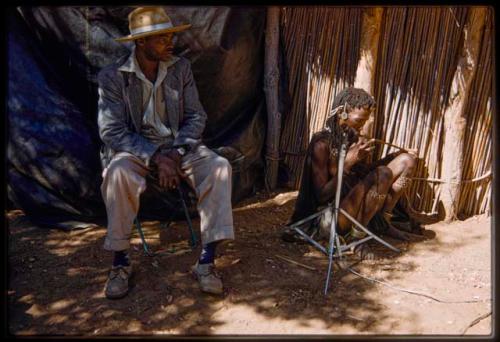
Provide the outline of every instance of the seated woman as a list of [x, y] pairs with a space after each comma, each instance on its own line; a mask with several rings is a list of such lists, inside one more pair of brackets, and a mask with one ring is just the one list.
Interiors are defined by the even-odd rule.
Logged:
[[[415, 156], [411, 153], [397, 152], [370, 164], [365, 163], [374, 147], [375, 139], [368, 140], [360, 135], [360, 131], [375, 108], [375, 99], [365, 91], [357, 88], [347, 88], [338, 93], [333, 102], [331, 113], [326, 120], [325, 129], [313, 135], [309, 144], [303, 170], [303, 174], [295, 209], [289, 223], [294, 223], [314, 213], [334, 200], [337, 184], [338, 153], [340, 146], [341, 130], [347, 131], [348, 145], [344, 165], [340, 207], [366, 227], [377, 213], [384, 221], [384, 230], [378, 232], [403, 240], [408, 240], [408, 234], [396, 228], [391, 220], [392, 212], [398, 200], [408, 185], [416, 164]], [[348, 241], [363, 237], [365, 233], [357, 229], [355, 225], [342, 214], [339, 214], [337, 232]], [[369, 250], [366, 244], [362, 244], [354, 251], [364, 258], [371, 259], [375, 256]], [[327, 220], [325, 213], [320, 225], [323, 235], [329, 234], [331, 221]], [[294, 230], [287, 229], [281, 237], [286, 241], [295, 241], [297, 236]]]

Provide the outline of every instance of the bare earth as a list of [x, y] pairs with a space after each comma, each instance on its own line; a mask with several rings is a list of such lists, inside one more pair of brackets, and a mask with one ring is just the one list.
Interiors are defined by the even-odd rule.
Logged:
[[[9, 222], [9, 281], [8, 296], [10, 333], [18, 335], [132, 335], [181, 334], [186, 335], [239, 334], [424, 334], [469, 335], [487, 335], [491, 334], [491, 276], [491, 217], [479, 216], [448, 224], [442, 223], [426, 226], [425, 241], [405, 243], [386, 238], [403, 251], [399, 256], [384, 247], [374, 246], [382, 259], [357, 263], [353, 255], [349, 257], [352, 269], [366, 276], [387, 282], [392, 288], [361, 278], [347, 271], [335, 268], [331, 288], [326, 298], [323, 294], [328, 259], [308, 244], [293, 244], [282, 242], [280, 236], [282, 226], [291, 215], [297, 192], [284, 193], [260, 194], [237, 205], [234, 210], [236, 240], [220, 247], [217, 265], [223, 277], [226, 289], [223, 296], [217, 297], [201, 294], [189, 271], [199, 255], [199, 246], [194, 252], [189, 249], [187, 224], [181, 221], [162, 229], [159, 222], [142, 222], [151, 249], [164, 252], [154, 257], [143, 256], [139, 235], [134, 229], [132, 254], [135, 270], [132, 290], [125, 299], [111, 301], [104, 298], [103, 289], [112, 256], [102, 248], [105, 234], [105, 227], [76, 230], [69, 232], [36, 228], [29, 223], [20, 211], [6, 212]], [[302, 267], [283, 260], [276, 255], [287, 257], [309, 267]], [[417, 295], [393, 289], [400, 288], [425, 294]], [[485, 317], [473, 325], [466, 329], [477, 317]], [[444, 303], [436, 300], [458, 302], [463, 303]], [[194, 220], [195, 227], [199, 227], [199, 220]]]

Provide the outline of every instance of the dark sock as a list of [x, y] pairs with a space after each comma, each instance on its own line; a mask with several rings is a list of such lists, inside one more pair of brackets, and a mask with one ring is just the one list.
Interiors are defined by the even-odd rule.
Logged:
[[130, 263], [128, 253], [125, 249], [124, 251], [115, 251], [114, 254], [113, 266], [115, 267], [120, 266], [130, 266]]
[[201, 256], [200, 254], [199, 264], [205, 264], [212, 263], [214, 262], [215, 254], [216, 247], [218, 243], [217, 241], [206, 244], [205, 243], [202, 247]]

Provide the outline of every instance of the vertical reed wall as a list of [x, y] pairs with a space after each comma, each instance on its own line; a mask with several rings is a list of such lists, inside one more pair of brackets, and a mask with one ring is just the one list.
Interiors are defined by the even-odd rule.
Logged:
[[[298, 189], [306, 147], [311, 136], [322, 128], [328, 111], [337, 92], [348, 85], [353, 87], [362, 51], [360, 44], [365, 33], [378, 38], [373, 66], [369, 71], [371, 82], [370, 89], [378, 104], [373, 123], [373, 137], [407, 148], [418, 148], [419, 161], [415, 180], [408, 192], [412, 207], [418, 211], [432, 212], [437, 210], [442, 188], [449, 180], [443, 180], [443, 157], [446, 131], [444, 114], [450, 108], [456, 94], [463, 96], [461, 114], [466, 118], [466, 130], [464, 134], [461, 178], [454, 182], [460, 185], [454, 204], [460, 217], [489, 212], [491, 194], [491, 163], [492, 81], [493, 12], [486, 8], [472, 11], [470, 7], [398, 7], [377, 9], [383, 13], [376, 17], [378, 34], [364, 32], [363, 19], [374, 8], [338, 7], [284, 7], [281, 14], [281, 37], [285, 51], [290, 94], [292, 101], [290, 112], [284, 113], [280, 150], [283, 162], [292, 175], [290, 186]], [[467, 94], [453, 91], [454, 81], [462, 76], [459, 62], [467, 52], [463, 41], [470, 39], [472, 23], [479, 14], [485, 22], [476, 33], [478, 46], [477, 59], [467, 66], [474, 68]], [[375, 157], [382, 157], [394, 150], [386, 145], [378, 146]]]

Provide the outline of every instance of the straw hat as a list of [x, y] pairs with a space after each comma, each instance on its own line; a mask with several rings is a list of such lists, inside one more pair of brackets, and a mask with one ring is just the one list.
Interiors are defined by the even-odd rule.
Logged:
[[178, 26], [174, 26], [170, 18], [162, 7], [139, 7], [132, 11], [128, 16], [130, 35], [115, 39], [117, 42], [124, 42], [133, 40], [148, 36], [173, 32], [177, 32], [185, 30], [191, 27], [191, 24], [182, 25]]

